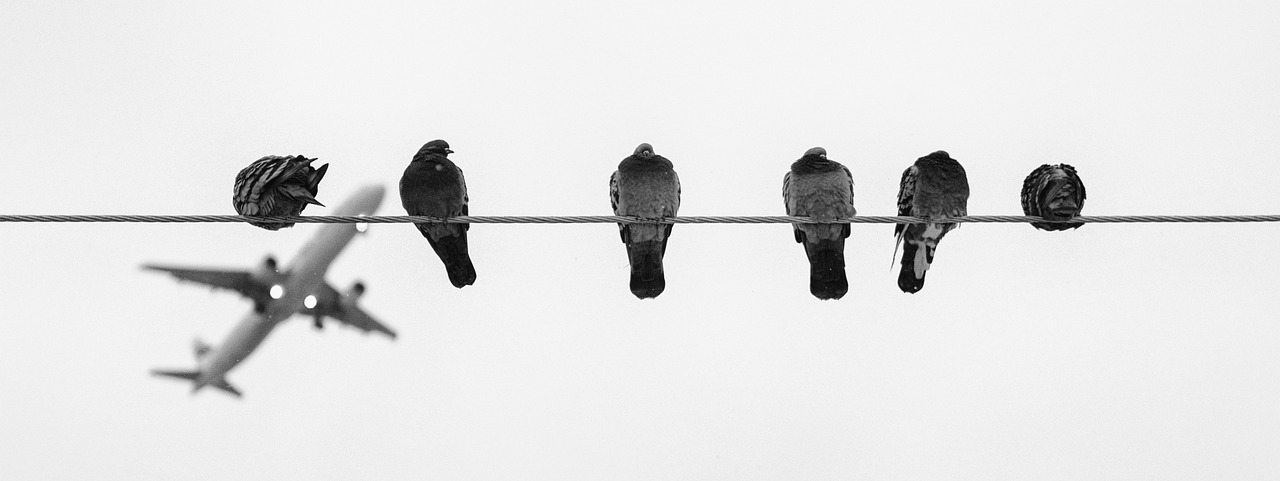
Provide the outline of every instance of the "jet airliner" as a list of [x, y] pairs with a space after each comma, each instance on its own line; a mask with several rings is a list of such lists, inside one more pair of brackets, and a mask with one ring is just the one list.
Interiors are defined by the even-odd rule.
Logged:
[[[313, 239], [302, 247], [290, 266], [280, 271], [273, 257], [267, 256], [257, 268], [252, 270], [232, 270], [198, 269], [146, 264], [142, 268], [169, 273], [180, 280], [206, 284], [216, 289], [233, 290], [253, 301], [254, 307], [220, 344], [214, 348], [196, 340], [194, 349], [198, 364], [195, 370], [152, 370], [153, 375], [186, 379], [193, 383], [193, 394], [207, 385], [239, 397], [242, 393], [227, 381], [226, 374], [251, 354], [279, 323], [297, 314], [312, 316], [316, 329], [323, 328], [323, 319], [327, 317], [366, 332], [376, 331], [395, 339], [395, 332], [376, 320], [356, 305], [366, 286], [358, 280], [342, 294], [323, 279], [329, 266], [356, 234], [364, 231], [367, 224], [323, 224]], [[335, 215], [373, 215], [385, 194], [384, 187], [373, 185], [362, 188], [336, 210]]]

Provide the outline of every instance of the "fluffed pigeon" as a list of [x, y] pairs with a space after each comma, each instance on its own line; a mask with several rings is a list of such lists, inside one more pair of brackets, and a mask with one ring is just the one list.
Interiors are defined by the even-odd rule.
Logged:
[[[828, 159], [824, 148], [814, 147], [805, 152], [801, 158], [793, 163], [783, 180], [783, 196], [787, 215], [808, 217], [818, 219], [844, 219], [856, 215], [852, 176], [848, 168], [837, 162]], [[819, 299], [840, 299], [848, 291], [848, 282], [845, 271], [844, 250], [845, 239], [850, 236], [850, 223], [833, 223], [807, 224], [795, 223], [793, 227], [796, 242], [803, 244], [811, 266], [810, 279], [810, 292]]]
[[[326, 173], [328, 163], [317, 169], [310, 164], [317, 159], [298, 156], [265, 156], [241, 170], [236, 176], [233, 191], [233, 206], [240, 215], [261, 217], [278, 216], [299, 216], [307, 204], [323, 205], [315, 197], [318, 191], [318, 185]], [[248, 222], [254, 226], [273, 231], [293, 226], [295, 223]]]
[[898, 215], [928, 218], [928, 223], [896, 224], [895, 234], [903, 249], [898, 285], [904, 293], [914, 293], [920, 291], [924, 285], [925, 275], [933, 260], [937, 244], [946, 233], [959, 225], [945, 221], [950, 217], [967, 216], [967, 201], [970, 192], [964, 168], [945, 151], [937, 151], [919, 159], [903, 173], [898, 198]]
[[[1085, 187], [1073, 166], [1066, 164], [1044, 164], [1032, 171], [1025, 179], [1021, 193], [1021, 205], [1026, 216], [1042, 217], [1048, 220], [1065, 220], [1074, 218], [1080, 214], [1085, 200]], [[1030, 224], [1038, 229], [1049, 231], [1059, 231], [1077, 228], [1083, 225], [1083, 222], [1060, 223], [1054, 222], [1034, 222]]]
[[[409, 215], [443, 218], [468, 215], [468, 197], [463, 171], [446, 156], [453, 152], [445, 140], [434, 140], [427, 143], [419, 150], [405, 170], [399, 184], [400, 194], [403, 206]], [[445, 223], [415, 223], [416, 227], [428, 241], [445, 266], [451, 284], [458, 288], [474, 284], [476, 273], [468, 252], [467, 235], [470, 224]]]
[[[610, 178], [610, 195], [614, 215], [656, 219], [676, 216], [679, 207], [681, 190], [679, 179], [670, 161], [654, 152], [652, 146], [642, 142], [633, 153], [622, 161]], [[635, 296], [641, 299], [657, 297], [665, 288], [663, 260], [667, 243], [673, 228], [673, 224], [619, 223], [621, 241], [626, 244], [631, 269], [630, 288]]]

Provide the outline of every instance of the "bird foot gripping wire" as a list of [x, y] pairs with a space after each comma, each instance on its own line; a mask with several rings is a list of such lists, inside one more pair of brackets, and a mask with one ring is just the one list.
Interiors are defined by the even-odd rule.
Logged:
[[665, 216], [655, 217], [627, 216], [622, 216], [625, 218], [624, 223], [655, 224], [672, 224], [677, 223], [670, 217]]

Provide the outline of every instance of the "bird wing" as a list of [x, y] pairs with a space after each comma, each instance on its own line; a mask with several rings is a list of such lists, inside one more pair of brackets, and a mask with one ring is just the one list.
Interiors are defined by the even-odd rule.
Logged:
[[787, 215], [790, 216], [794, 215], [792, 211], [792, 194], [791, 190], [792, 178], [792, 172], [788, 171], [784, 176], [783, 182], [782, 193], [784, 200], [784, 207]]
[[314, 159], [308, 159], [303, 156], [293, 156], [289, 157], [276, 157], [265, 163], [264, 168], [261, 172], [264, 181], [259, 184], [258, 192], [268, 192], [277, 187], [282, 183], [293, 178], [308, 168]]
[[[898, 211], [898, 216], [913, 216], [913, 207], [916, 190], [916, 181], [918, 174], [918, 169], [916, 165], [913, 165], [904, 171], [900, 183], [900, 188], [897, 199]], [[900, 236], [906, 227], [906, 224], [895, 224], [895, 236]]]
[[237, 173], [234, 184], [233, 201], [239, 210], [244, 209], [241, 213], [247, 215], [257, 214], [257, 208], [256, 204], [265, 190], [265, 186], [277, 177], [281, 171], [288, 168], [288, 164], [284, 158], [276, 156], [265, 156], [242, 169]]
[[1021, 205], [1025, 216], [1041, 216], [1038, 195], [1047, 177], [1046, 173], [1052, 167], [1048, 164], [1043, 164], [1031, 172], [1024, 180], [1020, 197]]
[[671, 216], [677, 215], [681, 200], [682, 188], [678, 174], [672, 169], [672, 179], [674, 183], [675, 191], [675, 201], [671, 208]]
[[1086, 196], [1085, 191], [1085, 187], [1076, 170], [1073, 166], [1066, 164], [1060, 164], [1064, 171], [1076, 186], [1076, 196], [1077, 204], [1083, 207], [1083, 202]]
[[[461, 215], [465, 216], [469, 216], [469, 196], [463, 172], [463, 170], [455, 164], [455, 168], [457, 169], [461, 191], [463, 195], [461, 209]], [[471, 225], [470, 223], [466, 223], [461, 225], [464, 231], [469, 229]]]
[[[619, 171], [615, 170], [610, 179], [610, 199], [612, 211], [618, 216], [622, 215], [619, 210], [619, 206], [620, 200], [619, 195]], [[624, 244], [628, 242], [627, 224], [622, 223], [618, 223], [619, 233]]]
[[[904, 171], [900, 183], [900, 188], [897, 201], [898, 205], [898, 216], [912, 216], [918, 171], [917, 165], [913, 165]], [[906, 224], [895, 224], [895, 248], [892, 259], [897, 259], [897, 251], [903, 242], [903, 236], [908, 225]]]
[[618, 181], [619, 175], [619, 171], [616, 170], [611, 176], [609, 185], [610, 191], [610, 198], [612, 210], [615, 215], [621, 215], [619, 212], [619, 185]]
[[854, 197], [854, 181], [851, 172], [847, 167], [842, 165], [842, 169], [846, 176], [848, 180], [849, 191], [849, 195], [850, 203], [852, 204]]
[[[288, 197], [305, 202], [320, 204], [314, 198], [318, 184], [327, 170], [328, 163], [318, 169], [311, 168], [310, 163], [315, 160], [300, 155], [287, 157], [275, 156], [266, 156], [252, 163], [237, 173], [233, 190], [233, 205], [241, 215], [291, 215], [295, 212], [282, 212], [276, 207]], [[296, 184], [287, 184], [292, 188], [282, 192], [277, 192], [283, 182], [297, 179]], [[293, 224], [275, 226], [275, 228], [287, 227]]]
[[[796, 201], [796, 196], [793, 190], [793, 172], [789, 171], [784, 175], [783, 184], [783, 190], [784, 206], [786, 215], [791, 216], [797, 215], [793, 206]], [[799, 224], [793, 223], [793, 233], [796, 243], [804, 243], [805, 235]]]
[[[854, 206], [854, 181], [850, 170], [846, 166], [840, 165], [848, 181], [849, 193], [848, 201], [849, 203], [850, 215], [856, 215], [856, 209]], [[851, 234], [851, 226], [847, 224], [844, 227], [844, 232], [843, 234], [844, 238], [848, 238]]]
[[[681, 201], [682, 187], [677, 173], [673, 169], [671, 172], [675, 190], [675, 195], [674, 202], [670, 207], [668, 216], [673, 217], [677, 215]], [[664, 224], [665, 229], [664, 236], [664, 243], [663, 245], [665, 253], [665, 239], [669, 238], [673, 230], [674, 224]]]

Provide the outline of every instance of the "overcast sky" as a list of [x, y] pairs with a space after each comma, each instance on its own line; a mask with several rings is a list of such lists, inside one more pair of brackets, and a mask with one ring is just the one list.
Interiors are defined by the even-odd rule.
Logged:
[[[251, 306], [247, 300], [138, 269], [143, 262], [249, 269], [270, 252], [287, 264], [318, 226], [270, 232], [240, 224], [4, 224], [0, 264], [0, 479], [1266, 479], [1280, 474], [1280, 331], [1275, 224], [1095, 224], [1056, 234], [1022, 225], [969, 224], [945, 237], [922, 293], [898, 291], [890, 225], [855, 225], [847, 247], [850, 293], [839, 301], [820, 302], [809, 295], [805, 255], [786, 225], [676, 225], [666, 257], [667, 290], [653, 301], [630, 295], [626, 254], [613, 225], [475, 225], [469, 233], [478, 282], [455, 290], [425, 240], [409, 225], [374, 225], [338, 258], [327, 277], [340, 290], [359, 278], [369, 286], [362, 306], [401, 334], [395, 341], [334, 327], [316, 332], [305, 319], [288, 321], [227, 378], [245, 393], [243, 400], [147, 374], [150, 369], [193, 367], [192, 338], [218, 343]], [[310, 2], [61, 2], [8, 0], [0, 8], [0, 214], [230, 214], [235, 172], [263, 155], [305, 154], [331, 164], [318, 198], [334, 208], [363, 184], [389, 188], [379, 214], [402, 215], [395, 184], [414, 152], [429, 139], [446, 138], [467, 178], [474, 215], [608, 215], [608, 175], [642, 141], [672, 161], [683, 183], [683, 215], [782, 215], [781, 177], [806, 148], [821, 146], [853, 172], [860, 215], [893, 215], [900, 174], [919, 156], [945, 149], [968, 169], [973, 215], [1018, 215], [1021, 179], [1040, 163], [1073, 163], [1088, 186], [1087, 214], [1280, 214], [1280, 28], [1277, 2], [980, 1], [976, 2], [633, 2], [321, 4]]]

